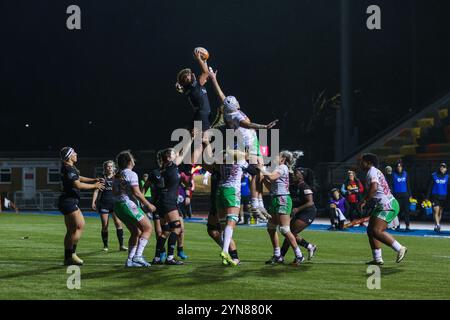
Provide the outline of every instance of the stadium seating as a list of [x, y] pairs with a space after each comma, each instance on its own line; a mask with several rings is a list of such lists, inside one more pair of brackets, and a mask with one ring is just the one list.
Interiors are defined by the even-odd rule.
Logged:
[[400, 159], [408, 158], [411, 162], [415, 159], [422, 160], [432, 160], [437, 159], [446, 160], [450, 160], [450, 130], [449, 103], [434, 112], [431, 112], [426, 116], [415, 121], [413, 126], [401, 129], [399, 133], [395, 136], [391, 137], [385, 141], [382, 146], [379, 146], [369, 151], [378, 154], [381, 161], [387, 165], [392, 165]]

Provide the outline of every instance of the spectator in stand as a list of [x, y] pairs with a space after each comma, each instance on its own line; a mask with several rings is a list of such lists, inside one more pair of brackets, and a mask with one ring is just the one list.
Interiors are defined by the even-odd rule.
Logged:
[[348, 204], [345, 198], [340, 193], [339, 189], [335, 188], [331, 190], [330, 207], [330, 216], [331, 226], [328, 230], [335, 230], [337, 229], [342, 230], [344, 226], [345, 220], [346, 222], [345, 214], [348, 210]]
[[[411, 196], [411, 192], [408, 174], [404, 171], [402, 162], [400, 160], [396, 165], [395, 170], [392, 176], [393, 177], [392, 190], [394, 196], [399, 203], [400, 208], [399, 215], [399, 219], [403, 218], [405, 222], [406, 227], [405, 231], [410, 231], [410, 216], [410, 204], [409, 199]], [[399, 225], [395, 228], [398, 232], [400, 229], [400, 220]]]
[[443, 211], [447, 198], [449, 182], [449, 178], [447, 172], [447, 166], [445, 163], [441, 163], [437, 172], [432, 173], [430, 182], [428, 188], [427, 198], [432, 202], [434, 219], [435, 219], [435, 226], [434, 231], [439, 233], [441, 229], [440, 222], [442, 217]]
[[393, 190], [393, 174], [392, 176], [393, 170], [391, 166], [386, 166], [385, 169], [385, 178], [388, 184], [391, 191]]
[[19, 213], [19, 211], [15, 203], [8, 198], [8, 195], [5, 191], [0, 197], [0, 213], [3, 211], [14, 211], [17, 213]]
[[[358, 208], [358, 205], [360, 201], [360, 198], [364, 191], [363, 185], [357, 177], [354, 171], [348, 171], [348, 177], [344, 184], [342, 185], [341, 190], [342, 195], [346, 198], [348, 205], [347, 217], [352, 221], [357, 220], [361, 218], [361, 213]], [[360, 226], [365, 226], [364, 223], [361, 223]]]

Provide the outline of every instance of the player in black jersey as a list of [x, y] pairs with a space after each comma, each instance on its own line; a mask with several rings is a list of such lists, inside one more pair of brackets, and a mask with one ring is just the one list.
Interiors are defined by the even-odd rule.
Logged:
[[[157, 264], [161, 263], [160, 254], [164, 251], [166, 239], [164, 234], [166, 222], [170, 231], [168, 238], [168, 247], [167, 258], [164, 262], [169, 265], [180, 265], [184, 262], [174, 259], [174, 252], [177, 241], [182, 230], [182, 225], [180, 221], [180, 215], [177, 204], [178, 194], [178, 190], [180, 183], [180, 175], [178, 169], [178, 165], [183, 161], [183, 156], [176, 154], [173, 148], [169, 148], [158, 152], [158, 162], [160, 166], [160, 171], [157, 177], [155, 195], [156, 199], [155, 204], [161, 220], [161, 224], [163, 231], [163, 235], [157, 239], [157, 251], [153, 263]], [[189, 150], [192, 140], [190, 140], [188, 144], [183, 150]]]
[[100, 214], [102, 227], [101, 232], [101, 236], [104, 246], [103, 250], [108, 252], [108, 235], [109, 217], [111, 213], [116, 228], [116, 232], [119, 243], [119, 251], [126, 251], [129, 249], [123, 245], [123, 239], [124, 236], [122, 223], [121, 222], [114, 212], [114, 205], [113, 186], [114, 176], [116, 172], [114, 160], [109, 160], [103, 163], [103, 176], [105, 187], [103, 191], [97, 190], [94, 192], [92, 202], [92, 209]]
[[[161, 251], [158, 245], [158, 240], [161, 241], [164, 239], [164, 243], [169, 236], [170, 230], [169, 226], [167, 222], [163, 225], [161, 225], [161, 218], [159, 214], [159, 210], [154, 211], [156, 212], [151, 213], [147, 213], [148, 217], [153, 221], [154, 225], [155, 235], [157, 243], [155, 247], [155, 257], [159, 257], [159, 259], [154, 259], [152, 263], [156, 264], [160, 264], [164, 263], [167, 257], [165, 250]], [[161, 173], [159, 168], [150, 171], [149, 177], [146, 183], [151, 189], [152, 195], [152, 203], [155, 205], [158, 197], [158, 191], [157, 187], [160, 182], [161, 178]], [[148, 212], [148, 209], [144, 207], [144, 211]]]
[[190, 68], [183, 69], [178, 73], [176, 87], [177, 91], [187, 96], [194, 113], [193, 117], [193, 121], [202, 121], [202, 131], [208, 130], [211, 126], [211, 110], [207, 92], [204, 86], [208, 80], [209, 74], [208, 66], [206, 61], [202, 59], [200, 52], [195, 53], [195, 58], [198, 62], [201, 68], [201, 73], [197, 80], [197, 78]]
[[[290, 227], [292, 232], [296, 238], [298, 245], [304, 247], [308, 252], [308, 260], [312, 259], [317, 249], [317, 246], [308, 242], [303, 238], [299, 236], [299, 233], [311, 225], [315, 218], [317, 213], [316, 207], [314, 203], [312, 184], [313, 186], [312, 175], [312, 170], [305, 168], [295, 168], [292, 174], [291, 173], [289, 190], [293, 204]], [[274, 262], [282, 262], [291, 244], [285, 238], [281, 250], [281, 257], [274, 257]]]
[[62, 189], [62, 193], [58, 201], [58, 208], [64, 216], [67, 231], [65, 237], [64, 243], [65, 249], [65, 254], [64, 265], [82, 265], [83, 261], [76, 254], [76, 248], [84, 227], [85, 222], [81, 211], [78, 206], [80, 198], [80, 190], [104, 190], [103, 179], [97, 179], [82, 177], [75, 165], [77, 161], [77, 154], [73, 148], [69, 147], [65, 147], [60, 150], [60, 155], [62, 162], [61, 173]]
[[[187, 96], [190, 104], [193, 109], [193, 117], [191, 130], [194, 130], [194, 121], [200, 121], [202, 126], [201, 132], [202, 132], [201, 138], [203, 141], [210, 139], [204, 132], [211, 128], [212, 116], [211, 109], [206, 89], [204, 86], [209, 78], [209, 69], [206, 60], [203, 60], [200, 51], [194, 53], [195, 58], [199, 64], [201, 69], [201, 73], [198, 78], [194, 74], [191, 69], [187, 68], [181, 70], [177, 75], [177, 80], [176, 87], [177, 91]], [[202, 151], [202, 146], [200, 145], [194, 149], [191, 159], [191, 163], [193, 164], [197, 163]]]

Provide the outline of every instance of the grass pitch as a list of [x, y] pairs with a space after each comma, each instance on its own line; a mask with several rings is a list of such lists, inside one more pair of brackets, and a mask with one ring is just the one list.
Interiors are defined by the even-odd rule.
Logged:
[[[367, 267], [363, 264], [372, 257], [366, 236], [361, 234], [316, 231], [304, 232], [304, 238], [320, 246], [315, 259], [299, 267], [287, 265], [267, 266], [263, 263], [272, 255], [270, 243], [264, 228], [237, 227], [235, 234], [242, 265], [234, 268], [222, 266], [219, 256], [220, 248], [207, 236], [205, 224], [186, 223], [186, 239], [185, 250], [189, 257], [184, 266], [153, 266], [149, 269], [127, 269], [123, 267], [127, 253], [119, 252], [114, 227], [110, 226], [110, 252], [102, 252], [99, 218], [86, 217], [86, 228], [77, 250], [78, 255], [86, 262], [81, 268], [81, 290], [68, 290], [66, 283], [68, 275], [63, 264], [63, 238], [65, 229], [62, 216], [0, 214], [0, 299], [221, 299], [225, 300], [234, 299], [450, 299], [450, 242], [446, 239], [403, 236], [396, 238], [410, 249], [407, 256], [401, 264], [395, 264], [395, 253], [389, 248], [383, 248], [385, 264], [381, 269], [381, 290], [371, 290], [367, 288]], [[145, 253], [149, 260], [153, 257], [155, 241], [153, 237]], [[287, 258], [289, 262], [293, 259], [292, 250]]]

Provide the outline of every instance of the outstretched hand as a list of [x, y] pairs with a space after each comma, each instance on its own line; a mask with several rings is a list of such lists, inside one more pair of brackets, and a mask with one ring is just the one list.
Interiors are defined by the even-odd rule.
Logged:
[[272, 128], [276, 125], [279, 120], [277, 119], [271, 122], [267, 125], [267, 129], [271, 129]]
[[214, 81], [217, 79], [217, 74], [218, 70], [214, 71], [213, 70], [210, 66], [209, 70], [208, 74], [209, 74], [210, 79]]

